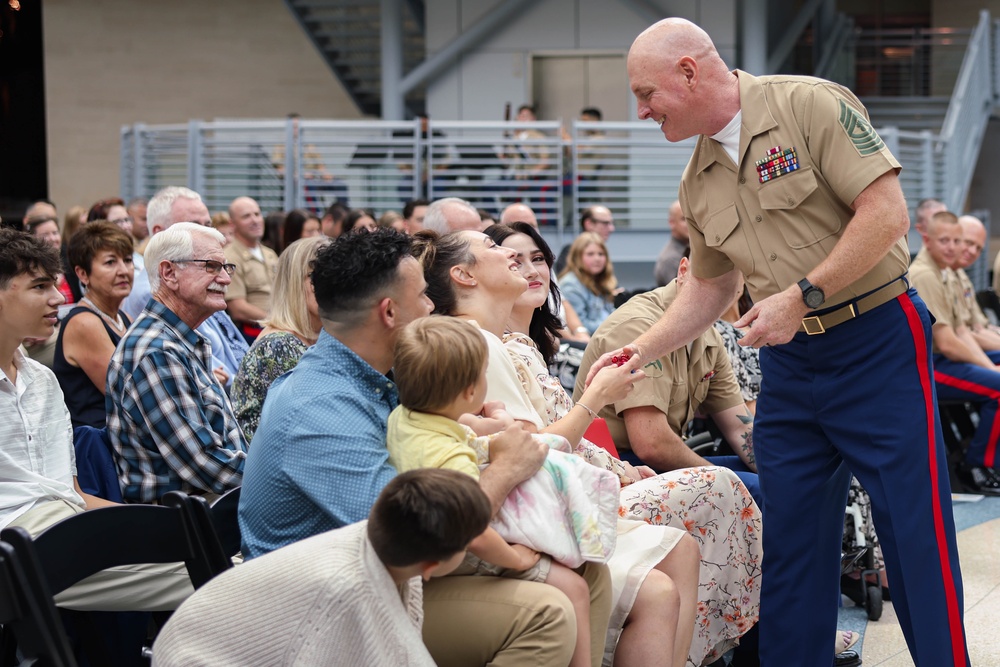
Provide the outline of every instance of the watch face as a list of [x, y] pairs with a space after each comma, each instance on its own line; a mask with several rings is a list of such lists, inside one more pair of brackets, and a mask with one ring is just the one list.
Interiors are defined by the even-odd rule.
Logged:
[[807, 306], [811, 308], [816, 308], [822, 304], [824, 300], [824, 295], [822, 291], [817, 288], [813, 288], [805, 294], [805, 301]]

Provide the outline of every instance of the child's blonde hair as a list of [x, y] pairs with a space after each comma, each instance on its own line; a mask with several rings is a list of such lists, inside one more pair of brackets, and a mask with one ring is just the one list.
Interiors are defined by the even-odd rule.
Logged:
[[487, 359], [487, 345], [482, 333], [469, 322], [449, 316], [431, 316], [415, 320], [401, 331], [395, 344], [393, 372], [401, 406], [420, 412], [432, 412], [440, 410], [452, 403], [469, 387], [477, 383]]

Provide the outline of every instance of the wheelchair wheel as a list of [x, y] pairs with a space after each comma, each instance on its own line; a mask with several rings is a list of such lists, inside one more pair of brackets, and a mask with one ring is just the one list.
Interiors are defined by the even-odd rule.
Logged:
[[883, 609], [883, 599], [881, 586], [876, 585], [868, 585], [867, 590], [866, 603], [865, 605], [869, 621], [878, 621], [882, 615]]

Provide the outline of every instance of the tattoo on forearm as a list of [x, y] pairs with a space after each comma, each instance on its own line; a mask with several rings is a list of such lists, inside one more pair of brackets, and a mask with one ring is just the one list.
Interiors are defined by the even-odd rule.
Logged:
[[749, 426], [742, 435], [743, 442], [741, 446], [743, 451], [751, 465], [755, 465], [755, 457], [753, 445], [753, 432], [752, 427], [753, 417], [748, 408], [744, 415], [739, 415], [740, 422]]

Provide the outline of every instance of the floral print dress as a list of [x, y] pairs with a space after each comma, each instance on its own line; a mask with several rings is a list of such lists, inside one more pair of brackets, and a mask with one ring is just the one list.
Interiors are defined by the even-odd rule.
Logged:
[[[650, 524], [673, 527], [689, 532], [700, 545], [701, 559], [696, 625], [687, 664], [697, 666], [713, 662], [737, 643], [739, 638], [756, 623], [759, 615], [761, 544], [761, 514], [745, 487], [730, 470], [714, 467], [689, 468], [670, 472], [636, 482], [629, 475], [625, 464], [583, 438], [576, 452], [591, 463], [617, 473], [621, 482], [619, 516], [623, 519], [639, 520]], [[556, 377], [552, 377], [533, 341], [524, 334], [506, 334], [504, 343], [527, 395], [546, 424], [551, 424], [568, 413], [574, 404]], [[648, 566], [635, 583], [636, 588], [652, 565]], [[613, 656], [613, 645], [605, 657], [606, 665]], [[619, 550], [624, 546], [619, 536]]]
[[282, 331], [276, 331], [259, 337], [255, 340], [242, 361], [231, 390], [231, 400], [234, 412], [248, 443], [252, 440], [260, 421], [262, 407], [269, 387], [278, 377], [295, 367], [308, 347], [295, 335]]

